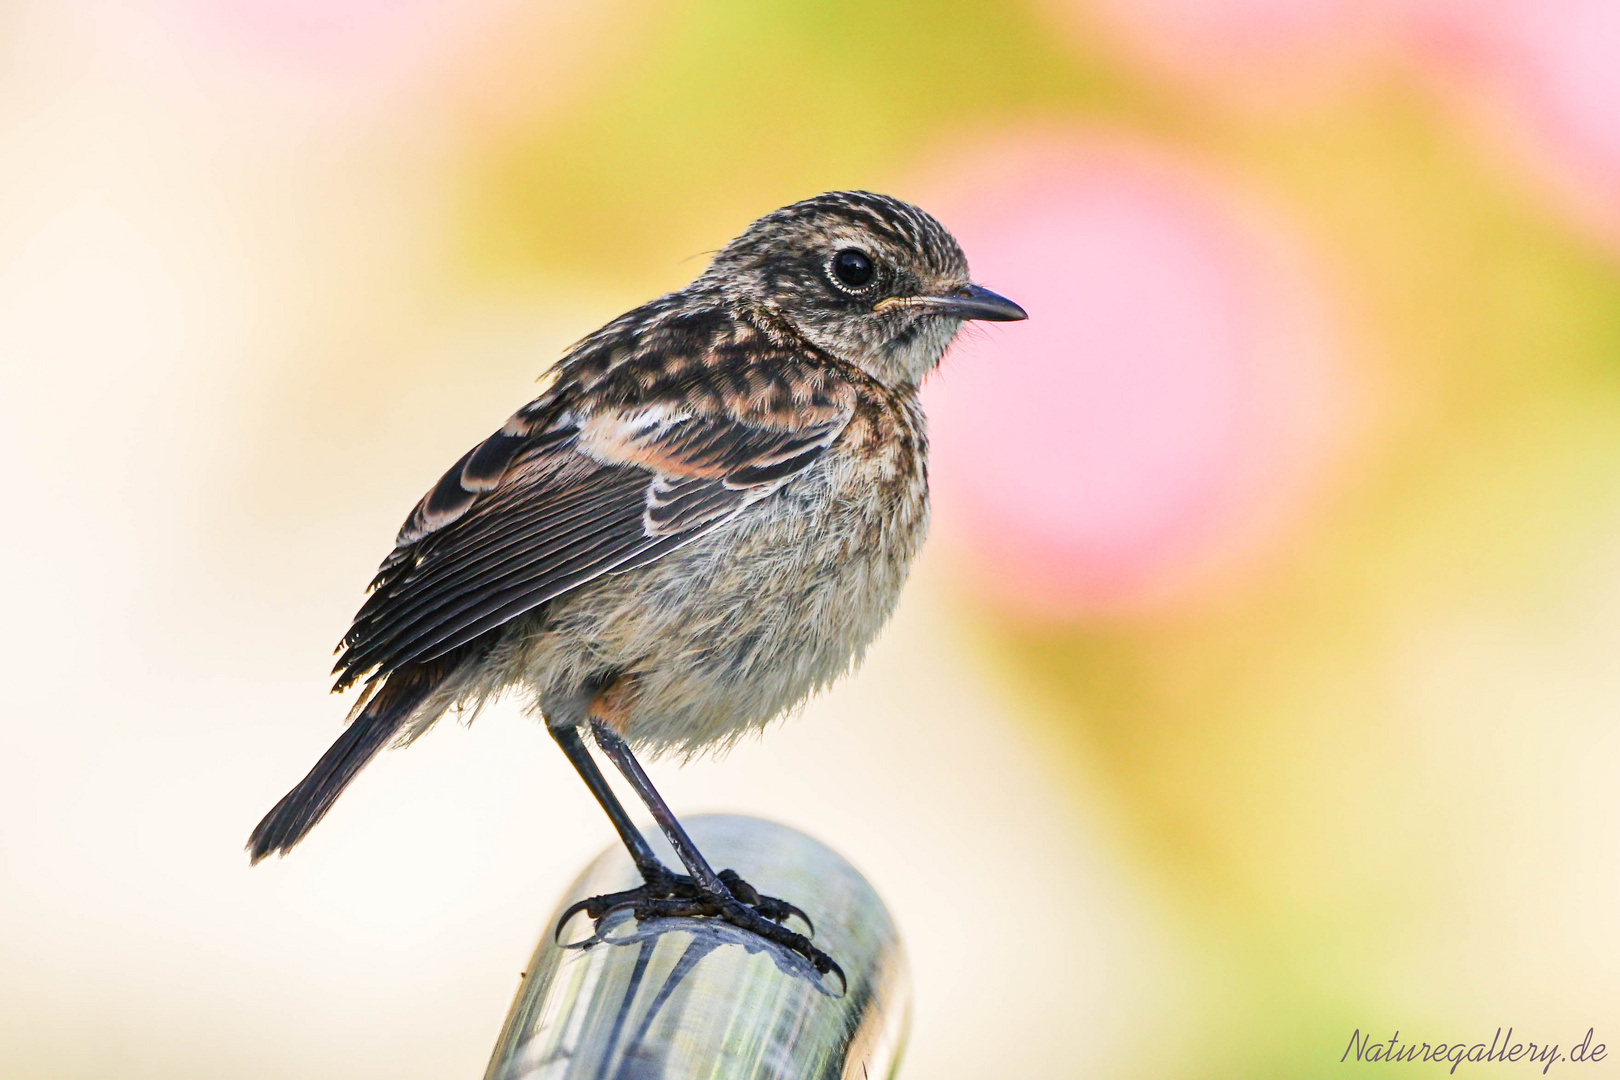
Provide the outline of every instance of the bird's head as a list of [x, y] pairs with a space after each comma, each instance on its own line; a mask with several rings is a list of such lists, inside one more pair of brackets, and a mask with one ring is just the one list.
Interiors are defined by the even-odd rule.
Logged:
[[915, 387], [936, 365], [965, 320], [1015, 321], [1028, 317], [1018, 305], [971, 282], [961, 246], [937, 220], [915, 206], [890, 197], [859, 191], [825, 193], [762, 216], [718, 253], [698, 283], [721, 290], [730, 300], [768, 307], [825, 352], [857, 365], [889, 386]]

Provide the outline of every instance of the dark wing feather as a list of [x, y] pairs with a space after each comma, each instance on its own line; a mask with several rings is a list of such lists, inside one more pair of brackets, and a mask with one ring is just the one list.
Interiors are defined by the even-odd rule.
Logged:
[[732, 517], [814, 462], [840, 434], [850, 415], [849, 402], [739, 414], [710, 396], [708, 411], [694, 412], [687, 402], [663, 402], [658, 408], [600, 408], [588, 413], [527, 409], [460, 460], [423, 499], [406, 524], [345, 639], [337, 668], [340, 689], [373, 672], [386, 673], [406, 664], [432, 660], [596, 577], [648, 564]]
[[[622, 468], [600, 468], [566, 483], [517, 482], [439, 534], [446, 539], [481, 540], [498, 549], [485, 563], [468, 566], [468, 557], [452, 551], [441, 554], [431, 542], [422, 543], [422, 552], [368, 598], [344, 642], [350, 647], [339, 665], [347, 671], [392, 667], [437, 656], [505, 619], [487, 620], [490, 612], [503, 610], [515, 594], [532, 600], [535, 607], [579, 582], [572, 577], [596, 561], [605, 570], [633, 554], [638, 544], [645, 542], [639, 522], [648, 476]], [[527, 528], [514, 528], [508, 514], [527, 497], [549, 511]]]

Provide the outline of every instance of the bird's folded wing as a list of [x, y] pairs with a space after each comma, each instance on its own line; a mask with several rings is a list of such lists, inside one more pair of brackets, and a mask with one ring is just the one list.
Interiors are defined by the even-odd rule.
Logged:
[[645, 565], [731, 519], [816, 460], [845, 428], [853, 409], [852, 395], [836, 395], [817, 404], [733, 410], [711, 397], [701, 409], [687, 402], [557, 413], [531, 406], [461, 459], [420, 502], [400, 532], [398, 545], [373, 581], [373, 590], [341, 644], [339, 689], [373, 672], [385, 674], [407, 663], [431, 660], [596, 577]]

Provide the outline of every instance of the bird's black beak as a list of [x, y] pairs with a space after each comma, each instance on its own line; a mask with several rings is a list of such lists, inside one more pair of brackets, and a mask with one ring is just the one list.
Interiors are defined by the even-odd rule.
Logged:
[[902, 303], [908, 306], [921, 306], [937, 314], [968, 320], [1001, 321], [1019, 321], [1027, 319], [1027, 313], [1016, 303], [978, 285], [969, 284], [947, 294], [912, 297], [879, 303], [879, 309], [889, 303]]
[[964, 319], [991, 321], [1021, 321], [1027, 319], [1027, 314], [1022, 307], [1010, 300], [978, 285], [971, 284], [959, 290], [956, 296], [942, 298], [941, 309]]

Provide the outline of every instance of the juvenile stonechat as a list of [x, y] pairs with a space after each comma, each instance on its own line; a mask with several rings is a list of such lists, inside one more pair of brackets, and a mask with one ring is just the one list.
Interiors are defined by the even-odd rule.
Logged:
[[[510, 687], [521, 691], [606, 812], [644, 879], [642, 887], [577, 904], [598, 926], [611, 914], [716, 916], [796, 951], [824, 974], [838, 965], [785, 922], [804, 913], [707, 864], [644, 773], [633, 750], [691, 756], [765, 725], [854, 667], [892, 610], [928, 526], [927, 441], [917, 390], [966, 320], [1022, 321], [1023, 309], [969, 280], [966, 258], [948, 230], [919, 208], [883, 195], [841, 190], [770, 212], [723, 248], [694, 283], [618, 317], [568, 350], [550, 387], [459, 460], [408, 517], [340, 647], [336, 691], [364, 682], [348, 727], [305, 777], [260, 821], [247, 846], [254, 861], [291, 849], [318, 822], [363, 766], [390, 742], [408, 743], [450, 710], [474, 711]], [[663, 867], [610, 788], [581, 735], [585, 729], [645, 803], [687, 870], [683, 876]]]

